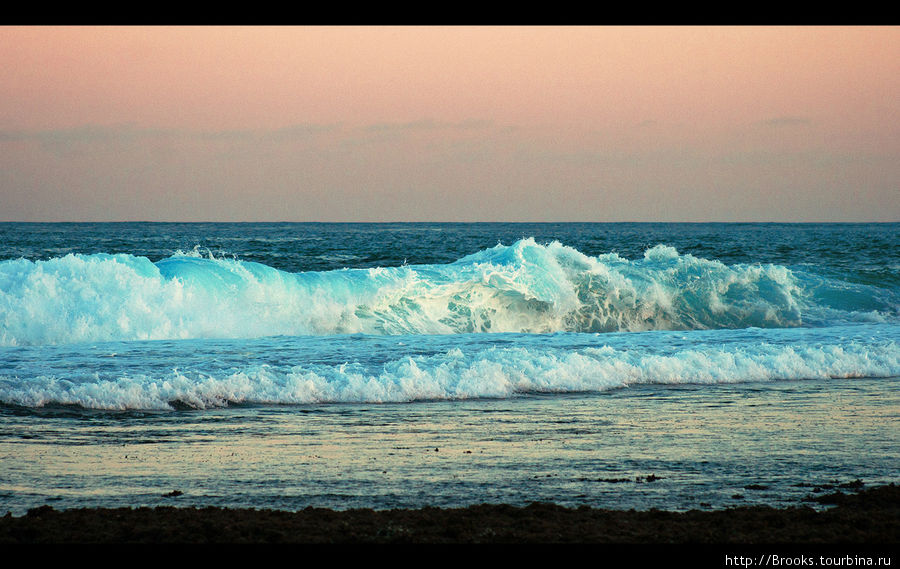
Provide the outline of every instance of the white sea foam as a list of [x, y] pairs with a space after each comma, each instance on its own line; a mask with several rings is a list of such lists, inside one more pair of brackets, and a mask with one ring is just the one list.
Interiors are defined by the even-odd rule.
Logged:
[[647, 251], [642, 259], [628, 260], [613, 254], [591, 257], [556, 242], [544, 246], [528, 238], [509, 246], [499, 245], [447, 264], [291, 273], [253, 262], [181, 253], [154, 263], [145, 258], [122, 254], [69, 255], [44, 261], [14, 260], [0, 262], [0, 345], [35, 345], [124, 340], [210, 338], [245, 338], [277, 335], [384, 334], [452, 334], [474, 332], [593, 332], [799, 326], [817, 320], [838, 318], [875, 320], [896, 317], [897, 304], [874, 297], [864, 285], [829, 293], [826, 287], [779, 265], [730, 265], [682, 254], [662, 244]]
[[874, 341], [813, 342], [800, 346], [762, 342], [735, 342], [716, 348], [712, 342], [694, 347], [690, 344], [660, 344], [654, 349], [642, 349], [638, 343], [612, 346], [600, 343], [594, 347], [560, 348], [532, 345], [521, 347], [452, 348], [428, 355], [397, 355], [380, 364], [351, 361], [335, 364], [309, 363], [302, 360], [281, 365], [250, 363], [230, 368], [173, 369], [150, 375], [140, 372], [141, 365], [101, 374], [95, 370], [80, 377], [73, 371], [63, 377], [45, 374], [25, 378], [0, 376], [0, 402], [31, 407], [65, 403], [93, 409], [169, 409], [174, 405], [203, 409], [238, 403], [292, 404], [343, 403], [395, 403], [428, 400], [514, 397], [525, 393], [599, 392], [641, 384], [706, 384], [758, 381], [900, 376], [900, 346], [894, 338]]

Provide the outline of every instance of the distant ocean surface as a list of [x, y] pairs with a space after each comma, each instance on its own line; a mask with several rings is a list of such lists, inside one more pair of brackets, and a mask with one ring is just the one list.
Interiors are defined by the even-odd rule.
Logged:
[[527, 504], [534, 501], [623, 509], [708, 509], [746, 504], [799, 505], [812, 493], [860, 480], [869, 486], [900, 481], [900, 224], [434, 223], [0, 223], [0, 514], [49, 504], [56, 508], [177, 505], [299, 509], [309, 506], [337, 508], [453, 507], [481, 503]]

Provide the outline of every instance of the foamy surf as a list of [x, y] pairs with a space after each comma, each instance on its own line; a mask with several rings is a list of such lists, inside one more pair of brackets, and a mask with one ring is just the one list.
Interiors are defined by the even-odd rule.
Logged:
[[[336, 344], [312, 337], [287, 337], [258, 340], [104, 343], [78, 353], [78, 366], [73, 366], [65, 347], [20, 348], [17, 377], [0, 374], [0, 403], [24, 406], [73, 405], [89, 409], [130, 410], [204, 409], [240, 404], [403, 403], [418, 401], [513, 397], [537, 393], [602, 392], [642, 384], [710, 384], [815, 379], [900, 376], [900, 345], [895, 327], [883, 327], [878, 338], [847, 328], [812, 334], [799, 344], [795, 336], [773, 330], [720, 331], [704, 333], [651, 332], [632, 334], [562, 334], [543, 336], [500, 334], [487, 341], [477, 335], [397, 337], [391, 342], [374, 336], [347, 337]], [[46, 361], [60, 361], [57, 368]]]
[[811, 489], [797, 484], [863, 479], [867, 485], [897, 481], [896, 409], [900, 362], [900, 279], [896, 264], [898, 224], [845, 224], [18, 224], [0, 225], [0, 442], [5, 469], [0, 505], [19, 514], [48, 502], [55, 508], [172, 506], [174, 488], [181, 506], [385, 508], [552, 501], [571, 507], [601, 503], [623, 508], [720, 508], [776, 502], [796, 505]]
[[642, 259], [628, 260], [613, 253], [592, 257], [557, 242], [542, 244], [526, 238], [509, 246], [499, 245], [462, 258], [452, 263], [289, 273], [255, 262], [180, 253], [154, 263], [144, 257], [122, 254], [68, 255], [43, 261], [17, 260], [0, 261], [0, 345], [40, 345], [84, 342], [168, 339], [249, 338], [279, 335], [529, 333], [720, 329], [753, 327], [780, 328], [836, 321], [897, 319], [897, 304], [881, 289], [859, 284], [839, 283], [772, 264], [732, 265], [678, 253], [674, 248], [660, 245], [647, 250]]

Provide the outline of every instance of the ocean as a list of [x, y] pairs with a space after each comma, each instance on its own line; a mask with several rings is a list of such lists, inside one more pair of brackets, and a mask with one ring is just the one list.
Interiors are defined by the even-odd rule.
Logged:
[[743, 505], [814, 505], [807, 498], [823, 491], [900, 482], [900, 224], [546, 223], [0, 223], [0, 511], [19, 515], [45, 503], [55, 508], [173, 506], [304, 509], [457, 507], [483, 503], [527, 504], [537, 502], [619, 509], [717, 509]]

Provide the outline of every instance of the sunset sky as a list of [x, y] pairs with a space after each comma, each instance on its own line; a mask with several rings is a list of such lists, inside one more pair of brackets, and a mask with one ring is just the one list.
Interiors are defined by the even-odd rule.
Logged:
[[0, 27], [0, 221], [900, 221], [900, 27], [80, 27]]

